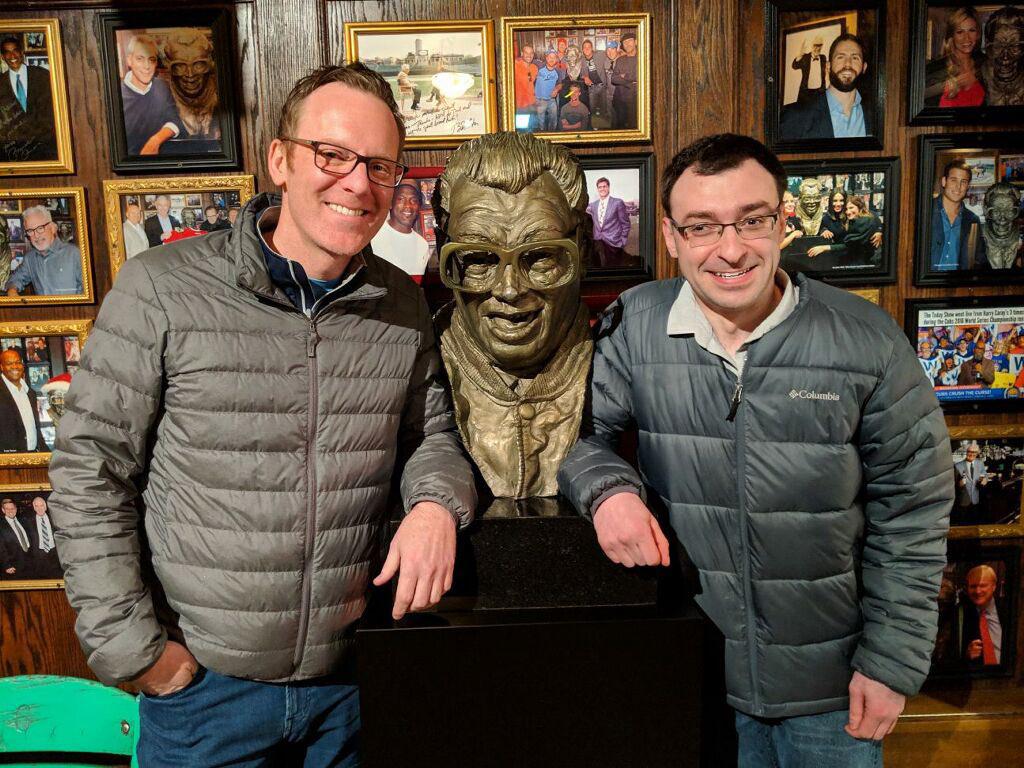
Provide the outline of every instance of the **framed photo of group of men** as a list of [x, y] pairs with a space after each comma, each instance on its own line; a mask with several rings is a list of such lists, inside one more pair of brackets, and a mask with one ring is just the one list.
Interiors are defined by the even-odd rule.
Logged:
[[62, 571], [48, 506], [51, 489], [48, 484], [0, 484], [0, 576], [0, 591], [31, 588], [36, 589], [63, 588]]

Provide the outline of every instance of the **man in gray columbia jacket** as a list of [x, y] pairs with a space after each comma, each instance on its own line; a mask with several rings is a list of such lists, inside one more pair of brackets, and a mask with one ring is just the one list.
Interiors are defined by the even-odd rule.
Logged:
[[[881, 742], [929, 671], [953, 483], [948, 435], [938, 404], [906, 338], [885, 311], [851, 294], [778, 269], [785, 222], [780, 207], [788, 177], [777, 158], [753, 138], [726, 134], [703, 138], [678, 154], [662, 176], [663, 234], [684, 278], [651, 283], [624, 293], [601, 321], [594, 361], [591, 422], [561, 467], [558, 485], [584, 515], [592, 515], [599, 542], [610, 558], [627, 566], [668, 564], [668, 543], [642, 500], [645, 485], [667, 507], [672, 528], [701, 574], [700, 604], [725, 635], [728, 700], [737, 711], [741, 766], [880, 766]], [[611, 448], [618, 432], [634, 426], [639, 430], [639, 474]]]
[[354, 623], [363, 612], [397, 461], [406, 514], [376, 583], [382, 584], [400, 571], [394, 614], [427, 608], [450, 586], [457, 523], [469, 524], [476, 501], [470, 467], [464, 458], [444, 388], [428, 310], [421, 291], [405, 274], [373, 255], [367, 244], [388, 215], [392, 194], [406, 168], [397, 163], [405, 131], [388, 85], [363, 65], [320, 68], [296, 84], [283, 109], [277, 138], [269, 146], [268, 167], [283, 198], [261, 196], [247, 204], [232, 229], [154, 248], [126, 262], [102, 307], [70, 389], [51, 466], [53, 513], [69, 599], [78, 613], [77, 631], [93, 671], [105, 682], [131, 681], [142, 690], [140, 765], [264, 765], [272, 754], [283, 765], [358, 765], [359, 696], [350, 673]]

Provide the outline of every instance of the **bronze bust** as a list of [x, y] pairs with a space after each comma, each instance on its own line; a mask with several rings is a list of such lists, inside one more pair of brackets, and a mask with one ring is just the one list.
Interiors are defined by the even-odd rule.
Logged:
[[592, 354], [588, 311], [580, 297], [583, 254], [591, 245], [585, 176], [577, 159], [565, 148], [523, 133], [488, 134], [462, 145], [450, 159], [438, 182], [433, 201], [437, 224], [441, 279], [453, 290], [455, 302], [437, 313], [441, 354], [450, 379], [457, 422], [467, 448], [495, 497], [555, 496], [557, 467], [576, 439], [582, 415], [585, 387]]

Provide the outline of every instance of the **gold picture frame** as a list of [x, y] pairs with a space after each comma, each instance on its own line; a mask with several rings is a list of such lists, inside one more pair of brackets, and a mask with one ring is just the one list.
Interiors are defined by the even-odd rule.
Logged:
[[[395, 92], [396, 101], [406, 120], [405, 148], [450, 147], [498, 129], [493, 20], [468, 20], [392, 22], [349, 22], [344, 25], [345, 63], [361, 61], [387, 80]], [[461, 33], [479, 36], [480, 58], [479, 69], [464, 60], [473, 58], [455, 49], [469, 44], [471, 50], [477, 46], [468, 39], [455, 40], [451, 35]], [[397, 80], [403, 62], [410, 65], [408, 85], [402, 87]], [[451, 74], [448, 94], [442, 91], [446, 86], [435, 79], [445, 71]], [[423, 42], [423, 50], [409, 51], [408, 38]], [[474, 97], [465, 98], [465, 94], [480, 87], [479, 106]], [[460, 92], [466, 79], [457, 76], [469, 74], [475, 79]], [[421, 79], [432, 71], [434, 75], [429, 82]], [[396, 47], [390, 53], [384, 45], [389, 42]], [[442, 45], [439, 51], [432, 51], [434, 45]], [[443, 53], [445, 45], [451, 53]], [[438, 36], [450, 35], [446, 40]]]
[[[251, 175], [220, 175], [216, 176], [186, 176], [117, 180], [104, 180], [103, 185], [108, 251], [112, 280], [128, 257], [125, 249], [122, 210], [122, 197], [142, 198], [163, 195], [174, 197], [181, 196], [183, 204], [178, 208], [193, 208], [185, 198], [198, 194], [202, 202], [208, 196], [212, 201], [217, 194], [223, 193], [226, 199], [230, 195], [237, 195], [239, 207], [244, 204], [255, 195], [255, 177]], [[225, 201], [225, 214], [233, 207]]]
[[[53, 578], [39, 578], [7, 579], [3, 571], [3, 564], [0, 562], [0, 591], [8, 591], [34, 589], [64, 589], [64, 580]], [[25, 494], [31, 494], [48, 493], [52, 491], [52, 487], [48, 484], [30, 483], [20, 483], [16, 484], [0, 484], [0, 499]]]
[[860, 297], [876, 305], [880, 306], [881, 296], [881, 292], [879, 288], [863, 288], [861, 289], [846, 289], [851, 293]]
[[[574, 16], [539, 16], [505, 17], [501, 18], [502, 48], [501, 58], [503, 83], [503, 129], [510, 131], [530, 131], [531, 127], [517, 126], [517, 116], [515, 90], [515, 60], [519, 54], [516, 35], [525, 32], [543, 32], [545, 41], [552, 31], [575, 31], [581, 46], [591, 33], [596, 40], [603, 33], [606, 38], [614, 31], [635, 28], [637, 48], [637, 126], [631, 129], [609, 129], [554, 131], [533, 131], [537, 135], [553, 142], [578, 144], [644, 142], [651, 140], [651, 88], [650, 13], [634, 13], [630, 14], [597, 14]], [[596, 52], [602, 50], [592, 41]]]
[[[1013, 524], [996, 525], [992, 524], [972, 525], [951, 525], [949, 538], [954, 539], [1024, 537], [1024, 492], [1021, 492], [1017, 522]], [[950, 442], [976, 440], [1009, 439], [1020, 440], [1024, 445], [1024, 424], [1007, 424], [1003, 425], [969, 426], [949, 427]]]
[[[67, 223], [74, 233], [74, 245], [80, 250], [81, 266], [82, 292], [74, 294], [41, 294], [8, 296], [0, 284], [0, 305], [47, 305], [92, 303], [94, 299], [94, 285], [92, 279], [91, 261], [85, 204], [85, 192], [83, 187], [67, 187], [51, 188], [0, 189], [0, 219], [9, 219], [27, 208], [26, 201], [54, 202], [57, 206], [45, 205], [51, 212], [54, 222], [60, 229], [57, 236], [64, 240], [63, 228]], [[33, 248], [26, 234], [23, 243], [11, 245], [25, 245], [26, 251]], [[62, 209], [59, 202], [65, 199], [65, 204]]]
[[[0, 346], [4, 352], [8, 348], [2, 340], [11, 338], [42, 337], [75, 337], [77, 341], [77, 354], [80, 355], [93, 325], [91, 320], [45, 320], [25, 322], [0, 322]], [[21, 467], [47, 467], [51, 454], [48, 450], [35, 452], [18, 452], [0, 453], [0, 468]], [[64, 358], [61, 363], [62, 372], [68, 372], [66, 368], [69, 361], [64, 347], [61, 354]], [[27, 360], [28, 365], [25, 376], [30, 381], [32, 364]], [[48, 360], [50, 368], [52, 374], [52, 360]]]
[[[0, 176], [49, 175], [74, 173], [74, 168], [63, 51], [58, 19], [3, 19], [0, 23], [0, 39], [10, 36], [20, 36], [23, 47], [27, 33], [44, 33], [45, 55], [49, 77], [55, 158], [32, 158], [30, 148], [18, 144], [25, 140], [19, 136], [4, 137], [4, 127], [6, 122], [0, 114]], [[36, 50], [23, 51], [29, 71], [39, 66], [30, 60], [45, 58]], [[0, 72], [0, 87], [8, 88], [7, 68], [5, 64]], [[12, 99], [6, 99], [8, 106], [16, 103]], [[26, 155], [26, 159], [18, 160], [17, 155]]]

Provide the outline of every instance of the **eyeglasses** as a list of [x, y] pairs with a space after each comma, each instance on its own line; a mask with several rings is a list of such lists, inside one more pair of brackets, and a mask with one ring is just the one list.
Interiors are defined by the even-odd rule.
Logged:
[[354, 171], [358, 164], [365, 163], [369, 180], [377, 185], [393, 188], [398, 186], [408, 169], [403, 164], [384, 158], [367, 157], [341, 146], [322, 142], [286, 137], [280, 139], [305, 146], [314, 151], [314, 162], [319, 169], [331, 175], [343, 177]]
[[54, 222], [47, 222], [43, 224], [33, 228], [25, 228], [24, 233], [30, 237], [36, 235], [41, 234], [46, 228], [50, 226]]
[[780, 213], [775, 213], [746, 217], [736, 222], [724, 223], [717, 223], [705, 222], [689, 225], [678, 225], [672, 222], [673, 227], [680, 233], [689, 244], [702, 246], [716, 243], [720, 240], [725, 229], [732, 226], [740, 237], [746, 240], [755, 240], [768, 237], [774, 232]]
[[212, 65], [210, 59], [198, 59], [191, 62], [179, 60], [174, 60], [167, 63], [172, 75], [177, 76], [183, 76], [187, 74], [203, 75], [211, 71]]
[[512, 266], [512, 274], [519, 284], [538, 291], [548, 291], [564, 286], [575, 279], [579, 271], [579, 249], [574, 239], [555, 239], [525, 243], [509, 250], [489, 243], [472, 243], [450, 242], [442, 246], [439, 257], [439, 268], [442, 282], [451, 289], [469, 293], [486, 293], [492, 291], [504, 278], [507, 266]]

